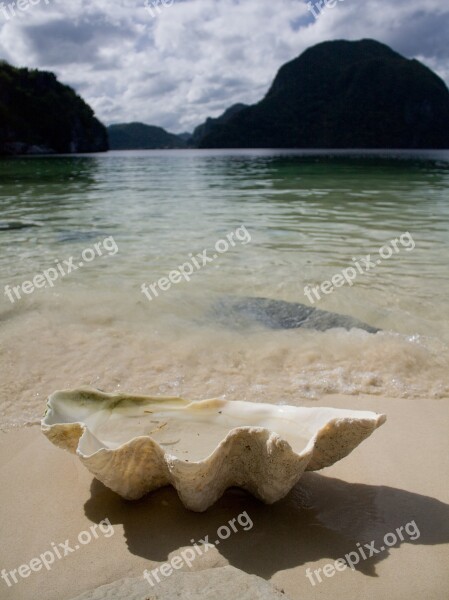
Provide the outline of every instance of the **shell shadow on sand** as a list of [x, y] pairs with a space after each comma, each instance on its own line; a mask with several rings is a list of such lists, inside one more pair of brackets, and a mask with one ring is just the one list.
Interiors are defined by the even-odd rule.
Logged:
[[[265, 505], [240, 489], [231, 489], [212, 507], [205, 513], [194, 513], [184, 508], [174, 489], [170, 487], [163, 488], [135, 502], [123, 500], [96, 480], [92, 481], [90, 498], [85, 505], [85, 515], [94, 522], [100, 523], [106, 513], [112, 524], [123, 524], [128, 549], [132, 554], [154, 561], [166, 561], [170, 553], [208, 536], [210, 542], [215, 542], [217, 529], [246, 510], [254, 526], [248, 531], [240, 530], [226, 540], [221, 540], [217, 550], [232, 566], [267, 579], [279, 571], [293, 568], [325, 558], [336, 560], [357, 549], [355, 544], [368, 544], [374, 540], [378, 549], [385, 534], [393, 532], [400, 526], [415, 521], [421, 535], [413, 540], [407, 535], [403, 541], [398, 540], [392, 549], [404, 544], [427, 545], [447, 544], [449, 540], [449, 505], [430, 497], [391, 487], [352, 483], [308, 472], [284, 499], [272, 505]], [[355, 569], [367, 576], [376, 577], [376, 564], [388, 558], [389, 550], [385, 550], [356, 564]]]

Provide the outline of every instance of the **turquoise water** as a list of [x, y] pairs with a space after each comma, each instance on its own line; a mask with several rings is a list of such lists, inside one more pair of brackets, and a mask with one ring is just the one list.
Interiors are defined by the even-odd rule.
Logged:
[[[0, 341], [2, 368], [0, 391], [5, 423], [22, 422], [39, 416], [46, 396], [56, 388], [89, 385], [108, 390], [125, 389], [135, 393], [176, 394], [197, 398], [217, 396], [239, 399], [300, 403], [301, 396], [321, 399], [331, 393], [442, 397], [449, 394], [447, 343], [449, 339], [449, 152], [363, 154], [257, 151], [134, 151], [85, 156], [20, 158], [0, 161]], [[379, 259], [379, 249], [406, 234], [407, 247], [397, 242], [397, 251], [354, 280], [315, 301], [315, 307], [352, 316], [384, 331], [373, 336], [359, 330], [318, 332], [303, 330], [274, 331], [261, 327], [226, 327], [210, 308], [224, 296], [259, 296], [311, 305], [303, 287], [319, 285], [368, 255]], [[206, 250], [215, 258], [199, 269], [195, 266], [190, 280], [172, 284], [149, 302], [142, 290]], [[4, 286], [17, 287], [59, 264], [64, 270], [71, 255], [77, 268], [49, 286], [8, 298]], [[108, 238], [101, 256], [92, 257], [95, 245]], [[218, 253], [214, 246], [233, 232], [233, 244], [223, 242]], [[32, 227], [7, 229], [13, 222]], [[85, 249], [89, 260], [80, 260]]]

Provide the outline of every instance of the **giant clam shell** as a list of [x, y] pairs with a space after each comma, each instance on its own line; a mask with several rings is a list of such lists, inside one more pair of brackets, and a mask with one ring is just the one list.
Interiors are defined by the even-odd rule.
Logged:
[[306, 470], [317, 470], [331, 465], [347, 455], [385, 421], [386, 417], [372, 412], [325, 408], [310, 408], [215, 399], [190, 402], [180, 398], [140, 397], [117, 394], [113, 395], [91, 390], [58, 391], [48, 398], [47, 412], [42, 422], [43, 433], [56, 445], [76, 454], [91, 473], [105, 485], [126, 499], [138, 499], [153, 490], [169, 484], [174, 485], [184, 506], [195, 511], [204, 511], [220, 498], [228, 487], [237, 486], [245, 489], [264, 502], [273, 503], [286, 495]]

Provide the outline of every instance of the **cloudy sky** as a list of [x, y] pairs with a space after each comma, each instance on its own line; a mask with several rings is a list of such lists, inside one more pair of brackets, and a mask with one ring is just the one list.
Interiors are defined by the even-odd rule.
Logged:
[[[338, 0], [334, 8], [327, 8], [316, 20], [303, 0], [166, 0], [167, 7], [159, 0], [33, 0], [35, 4], [13, 16], [6, 10], [13, 0], [3, 0], [0, 12], [0, 57], [15, 65], [51, 70], [56, 73], [61, 81], [74, 87], [94, 109], [98, 117], [106, 124], [133, 121], [159, 125], [175, 132], [190, 131], [208, 116], [217, 116], [235, 102], [254, 103], [264, 95], [281, 65], [297, 56], [308, 47], [324, 40], [373, 38], [385, 43], [405, 56], [421, 60], [449, 83], [449, 2], [442, 0]], [[161, 8], [150, 10], [159, 1]]]

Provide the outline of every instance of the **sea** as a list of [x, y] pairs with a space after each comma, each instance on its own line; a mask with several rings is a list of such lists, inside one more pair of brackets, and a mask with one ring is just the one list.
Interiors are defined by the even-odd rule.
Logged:
[[[305, 400], [329, 406], [332, 394], [349, 395], [348, 408], [357, 408], [357, 396], [363, 394], [393, 398], [431, 398], [442, 400], [449, 396], [449, 151], [163, 150], [114, 152], [86, 155], [17, 157], [0, 160], [0, 418], [3, 430], [35, 423], [42, 417], [48, 395], [59, 389], [90, 387], [105, 391], [156, 396], [180, 396], [190, 399], [220, 398], [299, 405]], [[276, 316], [288, 306], [299, 314], [301, 305], [354, 318], [370, 328], [336, 326], [325, 330], [283, 324]], [[261, 299], [271, 300], [266, 320], [260, 312]]]

